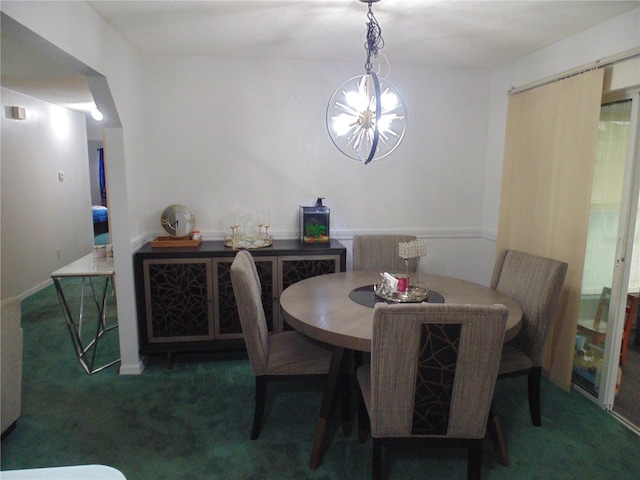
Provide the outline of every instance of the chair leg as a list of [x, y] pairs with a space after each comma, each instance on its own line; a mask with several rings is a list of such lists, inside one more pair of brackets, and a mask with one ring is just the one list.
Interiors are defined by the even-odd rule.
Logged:
[[254, 440], [258, 438], [260, 434], [262, 421], [265, 407], [266, 400], [267, 380], [267, 376], [264, 375], [255, 377], [255, 385], [256, 389], [255, 394], [255, 405], [253, 425], [250, 439]]
[[351, 406], [352, 396], [352, 377], [347, 369], [347, 371], [341, 373], [340, 385], [341, 399], [340, 397], [341, 405], [342, 417], [343, 435], [346, 437], [350, 436], [352, 424]]
[[372, 480], [382, 480], [382, 443], [379, 439], [373, 438], [372, 461]]
[[357, 414], [358, 420], [358, 435], [359, 443], [362, 444], [366, 443], [370, 427], [370, 420], [366, 409], [366, 405], [363, 398], [362, 391], [358, 388], [357, 398], [358, 402], [357, 408], [358, 408]]
[[493, 406], [490, 409], [488, 421], [488, 427], [491, 443], [492, 443], [497, 463], [503, 466], [509, 466], [509, 459], [507, 446], [501, 424]]
[[468, 480], [481, 480], [482, 450], [483, 440], [481, 439], [479, 440], [471, 440], [468, 446]]
[[534, 426], [541, 426], [541, 415], [540, 392], [541, 375], [542, 369], [540, 366], [534, 366], [531, 370], [528, 376], [528, 392], [530, 412], [532, 422]]

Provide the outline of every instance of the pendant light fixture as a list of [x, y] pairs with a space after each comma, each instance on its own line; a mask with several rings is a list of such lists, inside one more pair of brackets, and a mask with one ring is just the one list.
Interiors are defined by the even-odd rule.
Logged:
[[332, 141], [341, 152], [353, 159], [359, 160], [365, 164], [386, 157], [399, 145], [405, 133], [407, 117], [406, 108], [396, 88], [390, 83], [373, 72], [371, 60], [377, 57], [379, 51], [384, 45], [381, 28], [374, 16], [371, 5], [380, 0], [359, 0], [368, 4], [367, 23], [367, 31], [365, 47], [367, 54], [364, 74], [349, 79], [336, 89], [329, 102], [326, 115], [327, 128]]

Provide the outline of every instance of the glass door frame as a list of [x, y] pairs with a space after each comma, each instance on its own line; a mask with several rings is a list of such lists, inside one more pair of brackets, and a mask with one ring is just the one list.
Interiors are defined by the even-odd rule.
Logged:
[[607, 410], [613, 409], [618, 378], [619, 362], [627, 300], [628, 286], [635, 235], [635, 227], [638, 208], [638, 201], [640, 189], [640, 135], [638, 131], [640, 124], [638, 119], [640, 99], [640, 92], [636, 92], [607, 96], [603, 97], [602, 105], [628, 100], [632, 101], [631, 119], [619, 222], [612, 287], [605, 346], [603, 361], [602, 384], [596, 401]]

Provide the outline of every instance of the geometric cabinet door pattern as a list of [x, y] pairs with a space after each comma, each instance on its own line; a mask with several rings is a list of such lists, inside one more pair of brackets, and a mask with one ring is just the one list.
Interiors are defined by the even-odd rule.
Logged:
[[210, 287], [211, 283], [211, 265], [207, 259], [192, 260], [173, 259], [169, 260], [148, 260], [145, 264], [148, 342], [161, 342], [193, 340], [213, 340], [213, 319]]

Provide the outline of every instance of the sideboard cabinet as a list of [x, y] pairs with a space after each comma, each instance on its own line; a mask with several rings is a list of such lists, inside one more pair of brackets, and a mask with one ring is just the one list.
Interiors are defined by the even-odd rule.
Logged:
[[[237, 251], [225, 247], [223, 241], [204, 241], [200, 246], [184, 248], [154, 248], [148, 243], [134, 254], [134, 267], [140, 350], [143, 354], [167, 353], [170, 362], [172, 352], [201, 351], [244, 346], [230, 275], [230, 268]], [[333, 239], [327, 246], [304, 245], [299, 240], [275, 240], [273, 246], [261, 249], [251, 250], [262, 285], [262, 299], [269, 330], [275, 333], [290, 328], [283, 322], [279, 307], [279, 296], [286, 287], [305, 278], [346, 270], [346, 248]]]

